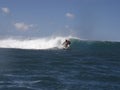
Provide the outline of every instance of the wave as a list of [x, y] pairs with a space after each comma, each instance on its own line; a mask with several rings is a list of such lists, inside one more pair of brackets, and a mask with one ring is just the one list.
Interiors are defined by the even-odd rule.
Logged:
[[112, 55], [113, 53], [115, 54], [119, 54], [120, 52], [120, 42], [103, 41], [95, 41], [85, 40], [75, 37], [69, 36], [67, 37], [54, 37], [38, 38], [21, 38], [23, 39], [19, 38], [15, 38], [17, 39], [13, 38], [1, 39], [0, 42], [0, 48], [9, 48], [24, 49], [30, 49], [39, 50], [43, 49], [41, 50], [48, 49], [63, 49], [62, 43], [66, 40], [64, 39], [70, 39], [71, 43], [70, 48], [71, 50], [76, 52], [77, 50], [79, 54], [80, 53], [86, 54], [88, 53], [91, 54], [89, 53], [98, 54], [103, 54], [107, 53], [108, 55], [108, 53]]
[[53, 37], [39, 38], [22, 39], [18, 38], [17, 39], [13, 38], [1, 39], [0, 42], [0, 48], [10, 48], [25, 49], [51, 49], [56, 48], [60, 49], [63, 48], [62, 44], [65, 40], [66, 39], [75, 39], [75, 37], [69, 36], [67, 37]]
[[105, 41], [96, 41], [84, 40], [72, 39], [71, 42], [72, 42], [71, 47], [72, 51], [74, 51], [78, 53], [80, 53], [86, 55], [87, 54], [88, 55], [92, 55], [90, 54], [94, 55], [98, 55], [105, 56], [103, 55], [113, 56], [117, 56], [115, 55], [119, 56], [120, 50], [120, 42]]

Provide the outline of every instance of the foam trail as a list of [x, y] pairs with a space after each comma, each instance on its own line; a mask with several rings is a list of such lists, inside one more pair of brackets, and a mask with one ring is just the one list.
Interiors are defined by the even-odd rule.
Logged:
[[73, 37], [70, 36], [68, 37], [62, 37], [48, 38], [44, 38], [30, 39], [21, 39], [23, 40], [19, 39], [15, 39], [11, 38], [5, 39], [0, 40], [0, 48], [12, 48], [27, 49], [46, 49], [57, 48], [61, 49], [62, 48], [62, 44], [66, 38], [69, 39]]

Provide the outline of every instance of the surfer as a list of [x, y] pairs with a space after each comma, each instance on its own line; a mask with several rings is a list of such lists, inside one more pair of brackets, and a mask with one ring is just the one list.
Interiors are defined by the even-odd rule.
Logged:
[[64, 46], [64, 48], [68, 48], [70, 46], [71, 42], [70, 41], [66, 39], [63, 44]]

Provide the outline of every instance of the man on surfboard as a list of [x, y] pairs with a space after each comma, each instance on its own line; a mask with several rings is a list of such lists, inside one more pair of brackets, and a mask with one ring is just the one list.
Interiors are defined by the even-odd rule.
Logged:
[[64, 46], [64, 48], [68, 48], [70, 46], [71, 42], [70, 41], [66, 39], [63, 44]]

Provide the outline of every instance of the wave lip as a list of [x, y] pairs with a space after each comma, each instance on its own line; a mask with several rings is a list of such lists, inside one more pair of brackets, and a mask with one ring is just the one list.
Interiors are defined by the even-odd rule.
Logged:
[[30, 39], [19, 39], [9, 38], [0, 40], [0, 48], [10, 48], [25, 49], [49, 49], [56, 48], [61, 49], [62, 47], [63, 49], [62, 44], [65, 40], [66, 39], [70, 39], [75, 37], [68, 36], [70, 37], [56, 37], [52, 38], [54, 37], [50, 38], [44, 38]]

